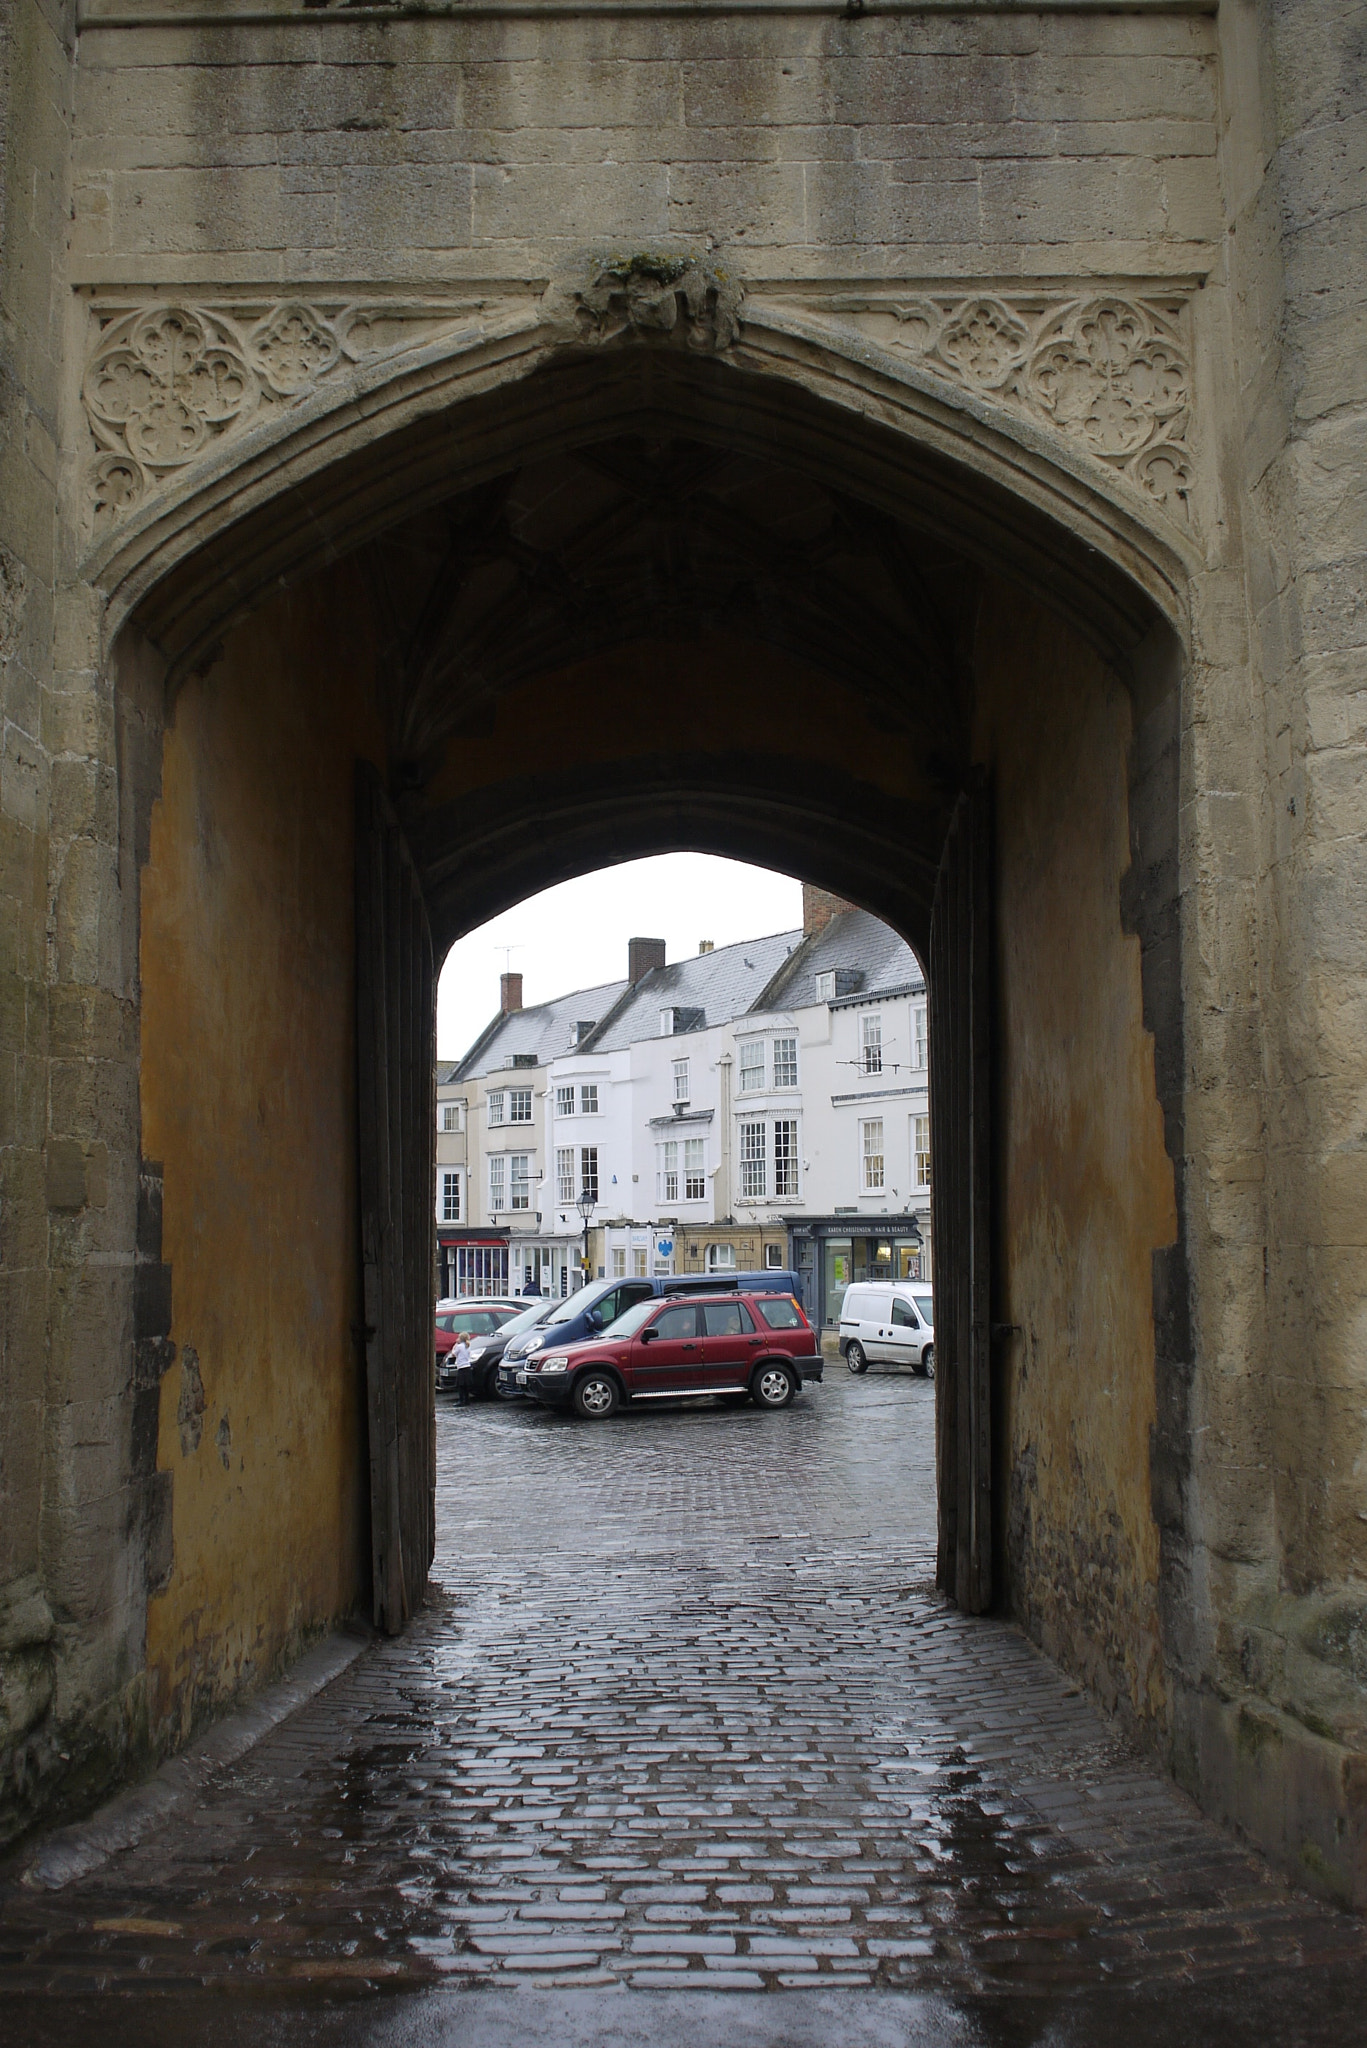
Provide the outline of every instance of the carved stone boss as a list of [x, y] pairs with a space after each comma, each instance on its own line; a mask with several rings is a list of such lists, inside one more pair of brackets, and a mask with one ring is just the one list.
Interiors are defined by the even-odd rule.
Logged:
[[[1190, 359], [1181, 298], [1004, 293], [898, 295], [894, 289], [828, 296], [816, 288], [804, 310], [857, 330], [937, 376], [1046, 424], [1139, 489], [1178, 523], [1186, 523], [1192, 479]], [[85, 373], [82, 398], [96, 450], [88, 475], [87, 516], [102, 531], [227, 436], [313, 392], [342, 366], [400, 350], [462, 325], [481, 307], [432, 307], [419, 312], [354, 306], [328, 311], [291, 299], [245, 319], [242, 309], [163, 301], [110, 319], [101, 329]], [[633, 258], [598, 262], [574, 285], [556, 284], [546, 295], [541, 317], [567, 339], [592, 346], [645, 338], [720, 352], [738, 340], [744, 315], [740, 282], [706, 261]]]

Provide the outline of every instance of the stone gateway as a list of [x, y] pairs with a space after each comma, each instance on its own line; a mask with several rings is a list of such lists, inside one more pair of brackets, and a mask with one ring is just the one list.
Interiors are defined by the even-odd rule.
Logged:
[[1327, 1894], [1367, 1903], [1367, 906], [1363, 894], [1367, 180], [1352, 141], [1367, 115], [1361, 12], [1347, 0], [451, 0], [0, 0], [0, 679], [0, 1828], [5, 1838], [87, 1802], [259, 1685], [357, 1606], [398, 1630], [421, 1602], [431, 1550], [432, 973], [455, 936], [534, 889], [624, 856], [685, 846], [763, 860], [875, 911], [931, 970], [942, 1588], [965, 1607], [1005, 1610], [1133, 1729], [1207, 1808]]

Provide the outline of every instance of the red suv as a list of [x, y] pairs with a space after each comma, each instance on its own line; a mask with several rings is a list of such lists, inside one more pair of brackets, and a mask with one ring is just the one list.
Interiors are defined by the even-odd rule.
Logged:
[[715, 1297], [652, 1298], [632, 1306], [600, 1335], [557, 1350], [551, 1342], [517, 1369], [518, 1390], [545, 1404], [573, 1408], [579, 1415], [595, 1419], [608, 1417], [622, 1404], [715, 1395], [734, 1403], [752, 1400], [763, 1409], [787, 1407], [806, 1380], [823, 1379], [820, 1343], [794, 1296], [732, 1293]]

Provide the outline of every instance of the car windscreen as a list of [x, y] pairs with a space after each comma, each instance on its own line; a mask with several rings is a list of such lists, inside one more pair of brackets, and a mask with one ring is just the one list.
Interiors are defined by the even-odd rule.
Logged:
[[655, 1298], [651, 1297], [634, 1304], [613, 1321], [602, 1334], [607, 1337], [619, 1338], [633, 1336], [652, 1315], [659, 1305]]
[[933, 1294], [917, 1292], [913, 1294], [913, 1300], [918, 1311], [925, 1323], [933, 1328]]
[[547, 1320], [551, 1325], [570, 1320], [595, 1303], [611, 1290], [611, 1283], [604, 1283], [596, 1287], [581, 1289], [559, 1304]]
[[500, 1324], [497, 1331], [500, 1336], [510, 1338], [529, 1330], [550, 1316], [550, 1306], [544, 1301], [537, 1301], [530, 1307], [515, 1316], [509, 1321]]

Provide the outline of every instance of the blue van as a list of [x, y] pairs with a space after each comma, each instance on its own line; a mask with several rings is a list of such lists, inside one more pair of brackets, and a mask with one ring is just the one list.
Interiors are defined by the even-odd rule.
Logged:
[[801, 1278], [786, 1268], [760, 1271], [666, 1276], [598, 1281], [567, 1297], [533, 1327], [508, 1343], [498, 1364], [497, 1393], [505, 1398], [517, 1398], [516, 1368], [548, 1342], [558, 1346], [582, 1341], [604, 1330], [633, 1304], [653, 1297], [734, 1292], [792, 1295], [802, 1304]]

